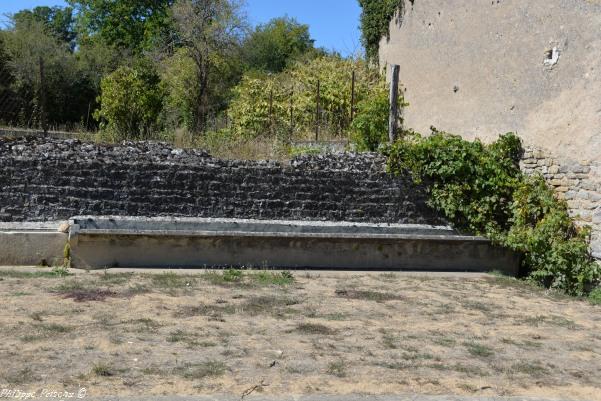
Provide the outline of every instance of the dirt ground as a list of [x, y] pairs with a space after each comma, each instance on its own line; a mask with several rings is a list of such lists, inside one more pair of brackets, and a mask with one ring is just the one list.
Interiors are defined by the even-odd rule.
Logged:
[[0, 270], [0, 361], [0, 387], [30, 391], [49, 389], [62, 392], [85, 388], [88, 395], [188, 395], [218, 393], [241, 395], [254, 393], [273, 394], [387, 394], [402, 393], [521, 396], [601, 400], [601, 308], [580, 300], [550, 294], [512, 279], [497, 277], [420, 277], [397, 273], [346, 273], [208, 272], [193, 275], [129, 273], [87, 273], [59, 278], [47, 272], [27, 273], [15, 270]]

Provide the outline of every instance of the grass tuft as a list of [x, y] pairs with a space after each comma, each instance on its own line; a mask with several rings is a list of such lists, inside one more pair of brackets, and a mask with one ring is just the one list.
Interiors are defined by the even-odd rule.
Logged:
[[208, 361], [200, 363], [192, 364], [186, 364], [182, 366], [175, 368], [174, 372], [178, 375], [186, 379], [197, 380], [209, 377], [218, 377], [223, 375], [228, 369], [226, 365], [222, 362], [218, 361]]
[[370, 290], [360, 290], [344, 289], [340, 289], [335, 292], [337, 296], [349, 299], [361, 300], [365, 300], [379, 302], [383, 302], [397, 300], [403, 300], [406, 298], [397, 294], [386, 292], [382, 292]]
[[93, 374], [100, 377], [109, 377], [114, 376], [114, 372], [111, 366], [108, 365], [104, 363], [98, 363], [93, 366], [92, 371]]
[[337, 333], [337, 331], [333, 329], [321, 324], [307, 323], [301, 323], [297, 325], [296, 330], [302, 334], [317, 335], [333, 335]]
[[337, 361], [328, 363], [327, 373], [334, 376], [342, 378], [347, 376], [347, 366], [345, 361], [341, 360]]
[[597, 288], [590, 293], [588, 298], [591, 303], [595, 305], [601, 305], [601, 287]]
[[471, 355], [483, 358], [487, 358], [493, 356], [495, 351], [491, 348], [487, 346], [473, 342], [467, 342], [463, 344]]

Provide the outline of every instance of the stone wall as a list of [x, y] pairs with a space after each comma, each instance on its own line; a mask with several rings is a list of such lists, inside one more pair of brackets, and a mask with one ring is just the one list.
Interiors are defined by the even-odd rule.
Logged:
[[595, 257], [601, 260], [601, 163], [597, 161], [584, 160], [574, 161], [549, 157], [547, 153], [540, 149], [534, 148], [529, 148], [525, 152], [521, 167], [527, 174], [538, 173], [542, 174], [550, 185], [554, 187], [559, 197], [566, 200], [571, 214], [579, 224], [591, 226], [593, 230], [592, 237], [592, 250]]
[[385, 160], [377, 154], [344, 154], [297, 157], [288, 165], [275, 162], [230, 161], [211, 158], [205, 151], [174, 149], [165, 144], [149, 143], [128, 143], [118, 146], [104, 146], [72, 140], [28, 138], [0, 139], [0, 221], [39, 221], [68, 218], [77, 215], [185, 216], [274, 219], [298, 219], [367, 222], [385, 222], [437, 224], [442, 221], [427, 205], [423, 189], [414, 185], [410, 177], [391, 177], [385, 173]]

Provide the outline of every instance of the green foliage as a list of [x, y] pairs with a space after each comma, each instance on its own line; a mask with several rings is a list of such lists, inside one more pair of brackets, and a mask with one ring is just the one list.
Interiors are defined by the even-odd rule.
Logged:
[[589, 298], [590, 302], [596, 305], [601, 305], [601, 287], [595, 289], [589, 294]]
[[[233, 130], [237, 135], [249, 138], [276, 133], [276, 128], [290, 127], [290, 103], [291, 91], [288, 77], [284, 75], [267, 75], [257, 73], [253, 74], [246, 74], [242, 79], [241, 83], [233, 89], [233, 100], [230, 105], [228, 112], [233, 121]], [[299, 112], [298, 107], [293, 103], [293, 114]], [[285, 134], [281, 130], [279, 134]]]
[[223, 280], [226, 282], [238, 282], [242, 280], [243, 278], [243, 273], [241, 270], [235, 269], [228, 269], [223, 272]]
[[243, 44], [244, 59], [250, 69], [276, 73], [281, 72], [289, 65], [290, 61], [298, 58], [313, 49], [313, 41], [310, 36], [309, 31], [309, 26], [304, 24], [300, 24], [296, 19], [287, 17], [273, 18], [266, 24], [257, 26]]
[[115, 139], [148, 138], [156, 131], [160, 113], [162, 109], [163, 89], [158, 76], [150, 67], [141, 64], [135, 68], [127, 67], [121, 67], [103, 79], [101, 85], [101, 96], [99, 100], [101, 107], [95, 114], [95, 118], [102, 121], [101, 126], [107, 135]]
[[[351, 138], [356, 145], [359, 151], [376, 151], [381, 144], [387, 143], [388, 139], [389, 107], [390, 108], [388, 85], [383, 81], [369, 90], [369, 94], [357, 105], [357, 112], [351, 126]], [[408, 105], [399, 96], [399, 107], [404, 107]]]
[[318, 146], [302, 145], [294, 145], [287, 148], [288, 155], [292, 158], [303, 155], [317, 155], [322, 154], [328, 151], [322, 147]]
[[20, 25], [28, 25], [32, 20], [43, 23], [51, 34], [59, 40], [68, 44], [72, 50], [75, 44], [76, 33], [74, 29], [74, 22], [73, 11], [71, 7], [54, 7], [40, 6], [30, 10], [22, 10], [12, 16], [12, 18], [18, 31]]
[[60, 121], [76, 119], [75, 115], [81, 115], [82, 108], [87, 108], [87, 102], [81, 100], [87, 97], [86, 86], [76, 58], [70, 51], [69, 44], [61, 41], [48, 32], [48, 28], [45, 23], [32, 18], [24, 19], [11, 30], [2, 33], [7, 58], [5, 66], [11, 77], [10, 88], [14, 94], [10, 102], [13, 106], [13, 110], [8, 111], [14, 113], [12, 117], [13, 121], [28, 126], [39, 127], [43, 109], [50, 124]]
[[241, 40], [245, 30], [245, 23], [241, 9], [240, 3], [234, 0], [177, 0], [172, 7], [172, 19], [175, 30], [176, 43], [185, 50], [193, 62], [194, 74], [198, 86], [194, 100], [192, 129], [196, 132], [202, 132], [206, 130], [209, 115], [222, 108], [223, 94], [228, 92], [232, 85], [232, 78], [238, 78], [237, 70], [241, 70], [237, 55]]
[[524, 254], [524, 264], [529, 267], [531, 279], [547, 287], [560, 289], [574, 295], [584, 295], [593, 283], [597, 283], [601, 276], [601, 269], [591, 258], [589, 251], [589, 240], [590, 230], [577, 228], [568, 213], [566, 202], [556, 199], [553, 192], [540, 175], [526, 178], [519, 183], [513, 197], [511, 227], [501, 243]]
[[252, 275], [251, 276], [254, 282], [261, 285], [266, 285], [285, 286], [293, 284], [295, 280], [293, 275], [290, 271], [276, 272], [262, 271]]
[[239, 135], [253, 137], [272, 134], [288, 134], [294, 130], [301, 133], [312, 132], [315, 126], [318, 79], [320, 84], [320, 125], [323, 131], [327, 131], [334, 135], [342, 135], [348, 130], [350, 123], [351, 81], [352, 71], [356, 72], [356, 98], [358, 102], [368, 97], [370, 90], [382, 80], [378, 71], [369, 67], [365, 62], [346, 59], [334, 56], [324, 56], [309, 61], [297, 62], [290, 68], [279, 74], [248, 73], [243, 77], [242, 82], [232, 90], [234, 95], [228, 112], [233, 121], [233, 130]]
[[416, 182], [426, 184], [430, 195], [430, 204], [445, 215], [457, 228], [488, 237], [497, 244], [505, 246], [523, 255], [522, 262], [525, 272], [531, 280], [544, 286], [559, 289], [573, 295], [583, 295], [601, 280], [601, 271], [590, 255], [587, 229], [577, 229], [568, 213], [565, 202], [557, 199], [542, 177], [524, 177], [520, 171], [521, 140], [515, 135], [510, 133], [502, 136], [493, 144], [485, 145], [478, 141], [468, 142], [457, 136], [435, 131], [430, 137], [423, 137], [413, 134], [396, 143], [388, 150], [390, 171], [399, 175], [410, 170]]
[[117, 1], [95, 0], [69, 0], [69, 4], [76, 10], [78, 28], [83, 39], [93, 39], [108, 45], [123, 49], [127, 49], [136, 53], [149, 48], [158, 41], [161, 36], [166, 34], [170, 27], [170, 21], [168, 17], [169, 7], [173, 4], [173, 0], [121, 0]]
[[163, 64], [163, 70], [161, 74], [161, 79], [164, 84], [166, 92], [165, 105], [163, 119], [167, 126], [172, 127], [185, 127], [191, 131], [194, 127], [195, 103], [197, 99], [197, 94], [199, 90], [197, 76], [196, 78], [194, 61], [188, 55], [185, 49], [179, 49], [173, 56], [165, 60]]
[[390, 155], [389, 164], [392, 172], [399, 173], [407, 169], [411, 171], [416, 181], [429, 183], [432, 206], [441, 211], [459, 228], [478, 234], [489, 234], [507, 229], [511, 211], [512, 195], [521, 177], [518, 162], [513, 158], [516, 151], [515, 146], [519, 146], [519, 141], [512, 133], [501, 137], [498, 144], [487, 146], [478, 141], [470, 142], [464, 140], [459, 136], [436, 132], [431, 136], [424, 138], [416, 134], [408, 136], [405, 140], [396, 142]]
[[378, 61], [379, 42], [384, 36], [389, 34], [389, 25], [396, 11], [404, 6], [405, 0], [358, 0], [362, 10], [361, 19], [362, 41], [366, 51], [369, 60]]

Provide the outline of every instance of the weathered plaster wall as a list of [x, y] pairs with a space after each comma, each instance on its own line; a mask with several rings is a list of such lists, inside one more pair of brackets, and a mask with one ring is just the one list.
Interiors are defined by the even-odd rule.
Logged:
[[[499, 133], [516, 132], [528, 143], [550, 151], [553, 155], [575, 159], [599, 160], [601, 148], [601, 24], [601, 6], [599, 1], [573, 0], [417, 0], [407, 4], [400, 28], [396, 18], [391, 21], [390, 40], [383, 39], [380, 48], [380, 61], [382, 66], [392, 63], [399, 64], [401, 81], [406, 89], [405, 95], [410, 105], [405, 111], [406, 125], [426, 134], [432, 125], [439, 129], [461, 134], [468, 138], [494, 139]], [[554, 66], [544, 66], [546, 53], [555, 47], [559, 50], [559, 60]]]
[[[536, 149], [526, 154], [524, 170], [542, 172], [561, 196], [566, 198], [573, 214], [580, 222], [594, 225], [594, 252], [601, 258], [601, 49], [601, 0], [416, 0], [407, 4], [403, 17], [391, 20], [389, 40], [383, 38], [380, 45], [380, 62], [383, 67], [392, 63], [400, 65], [400, 77], [409, 106], [404, 111], [406, 126], [427, 134], [431, 126], [472, 139], [493, 140], [501, 133], [516, 132], [524, 139], [525, 145]], [[553, 59], [554, 47], [559, 58]]]
[[38, 221], [64, 219], [78, 215], [175, 216], [326, 220], [335, 221], [420, 223], [433, 224], [442, 222], [427, 205], [423, 189], [414, 185], [410, 177], [393, 177], [385, 173], [385, 159], [376, 154], [345, 154], [298, 157], [289, 166], [274, 162], [233, 161], [214, 159], [202, 151], [174, 149], [165, 144], [147, 143], [129, 143], [122, 146], [104, 146], [72, 140], [42, 139], [27, 138], [14, 140], [0, 139], [0, 221]]

